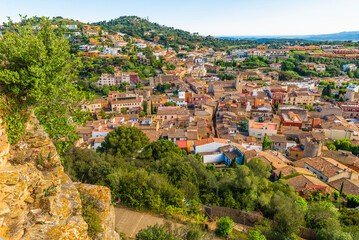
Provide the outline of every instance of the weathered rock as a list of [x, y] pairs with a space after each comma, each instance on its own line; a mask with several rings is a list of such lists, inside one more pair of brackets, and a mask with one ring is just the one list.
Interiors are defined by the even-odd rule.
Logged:
[[111, 203], [111, 196], [110, 189], [106, 187], [102, 186], [91, 185], [80, 183], [74, 183], [81, 194], [87, 194], [92, 197], [98, 201], [98, 207], [97, 211], [101, 220], [101, 232], [97, 235], [93, 237], [93, 239], [114, 240], [119, 238], [118, 234], [115, 231], [115, 213], [113, 205]]
[[[111, 202], [111, 195], [108, 188], [103, 187], [79, 184], [75, 185], [65, 173], [58, 155], [52, 142], [39, 124], [32, 112], [22, 140], [11, 148], [8, 143], [4, 124], [0, 121], [0, 238], [13, 240], [24, 239], [34, 239], [38, 240], [47, 239], [90, 239], [87, 233], [87, 224], [82, 217], [81, 213], [82, 207], [79, 192], [76, 186], [83, 191], [87, 191], [101, 200], [99, 215], [102, 221], [102, 231], [95, 239], [120, 239], [114, 231], [114, 212]], [[36, 162], [36, 157], [40, 154], [46, 158], [49, 156], [50, 167], [40, 168]], [[48, 191], [51, 185], [53, 190]]]

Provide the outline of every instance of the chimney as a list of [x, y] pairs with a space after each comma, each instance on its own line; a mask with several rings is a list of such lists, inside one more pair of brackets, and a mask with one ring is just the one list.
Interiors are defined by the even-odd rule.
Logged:
[[324, 170], [324, 167], [321, 167], [321, 172], [325, 171]]

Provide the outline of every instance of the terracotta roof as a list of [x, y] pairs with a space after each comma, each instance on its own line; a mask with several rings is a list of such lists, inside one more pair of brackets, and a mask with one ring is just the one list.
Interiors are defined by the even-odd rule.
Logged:
[[301, 175], [288, 179], [286, 183], [294, 187], [295, 190], [299, 190], [310, 186], [318, 186], [329, 187], [329, 186], [315, 177], [303, 175]]
[[229, 141], [225, 139], [217, 138], [206, 138], [208, 139], [198, 140], [200, 141], [195, 141], [194, 145], [197, 146], [198, 146], [214, 142], [223, 143], [229, 143]]
[[296, 166], [304, 167], [304, 164], [306, 164], [318, 171], [325, 176], [329, 178], [334, 176], [344, 171], [351, 172], [353, 171], [346, 166], [333, 159], [324, 157], [316, 157], [314, 158], [304, 158], [300, 160], [295, 162]]
[[187, 149], [187, 140], [178, 140], [177, 143], [178, 147], [182, 149]]
[[330, 182], [330, 186], [331, 186], [337, 190], [340, 191], [342, 185], [343, 183], [343, 192], [346, 194], [359, 195], [359, 180], [354, 180], [343, 178]]
[[294, 173], [307, 174], [305, 175], [317, 176], [314, 173], [307, 169], [298, 167], [286, 166], [286, 167], [279, 169], [274, 170], [273, 173], [278, 176], [280, 175], [280, 172], [282, 172], [282, 175], [283, 177], [288, 176]]

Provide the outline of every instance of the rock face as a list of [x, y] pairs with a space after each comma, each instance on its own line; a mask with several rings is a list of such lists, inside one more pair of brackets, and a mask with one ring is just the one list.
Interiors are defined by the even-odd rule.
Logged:
[[98, 210], [102, 223], [102, 231], [93, 239], [119, 239], [118, 234], [114, 231], [115, 219], [113, 206], [111, 204], [111, 197], [110, 190], [105, 187], [80, 184], [75, 185], [65, 173], [58, 155], [52, 142], [39, 124], [33, 113], [32, 113], [26, 127], [26, 131], [22, 140], [12, 147], [7, 142], [7, 136], [5, 132], [5, 125], [0, 123], [0, 238], [13, 240], [24, 239], [34, 239], [38, 240], [45, 239], [91, 239], [87, 233], [87, 224], [81, 216], [82, 208], [79, 191], [93, 195], [101, 199], [101, 204]]

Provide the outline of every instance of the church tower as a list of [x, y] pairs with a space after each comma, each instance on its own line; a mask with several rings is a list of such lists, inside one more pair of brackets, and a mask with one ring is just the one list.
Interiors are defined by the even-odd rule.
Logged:
[[235, 80], [235, 86], [234, 86], [237, 91], [237, 92], [242, 93], [243, 79], [243, 75], [242, 73], [238, 73], [238, 74]]

